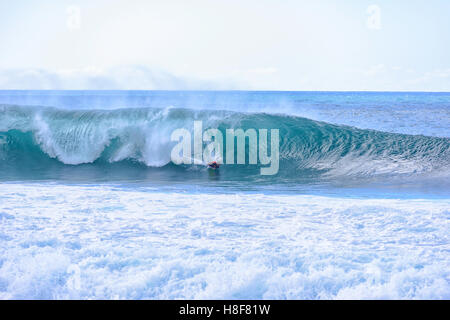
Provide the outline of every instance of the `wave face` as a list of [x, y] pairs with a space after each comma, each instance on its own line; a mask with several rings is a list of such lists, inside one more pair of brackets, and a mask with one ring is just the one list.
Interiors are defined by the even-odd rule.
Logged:
[[[331, 124], [294, 116], [224, 111], [204, 111], [176, 108], [157, 109], [153, 108], [141, 108], [106, 110], [72, 110], [42, 107], [3, 105], [0, 109], [0, 165], [2, 169], [2, 176], [11, 178], [14, 174], [29, 171], [37, 175], [57, 170], [67, 172], [68, 168], [78, 167], [101, 168], [106, 171], [114, 165], [138, 171], [153, 168], [153, 173], [159, 170], [177, 175], [180, 170], [199, 176], [196, 166], [183, 165], [175, 166], [170, 160], [170, 154], [175, 143], [170, 140], [171, 133], [178, 128], [185, 128], [192, 132], [194, 120], [203, 120], [203, 129], [218, 128], [224, 135], [227, 128], [280, 129], [280, 172], [269, 179], [301, 180], [313, 177], [323, 179], [338, 177], [350, 178], [437, 175], [441, 177], [448, 177], [450, 158], [450, 138], [443, 138], [389, 133]], [[253, 177], [259, 179], [259, 165], [225, 165], [221, 171], [231, 178]]]

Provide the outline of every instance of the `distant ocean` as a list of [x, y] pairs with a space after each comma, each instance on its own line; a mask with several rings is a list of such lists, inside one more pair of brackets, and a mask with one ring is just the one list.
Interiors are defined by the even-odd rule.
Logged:
[[[0, 299], [13, 299], [324, 299], [372, 298], [377, 299], [450, 299], [450, 93], [330, 92], [162, 91], [0, 91]], [[275, 176], [260, 175], [261, 164], [223, 165], [214, 173], [203, 165], [186, 164], [176, 165], [171, 162], [171, 133], [178, 128], [192, 129], [194, 121], [202, 121], [205, 128], [216, 128], [225, 134], [226, 129], [279, 129], [279, 171]]]

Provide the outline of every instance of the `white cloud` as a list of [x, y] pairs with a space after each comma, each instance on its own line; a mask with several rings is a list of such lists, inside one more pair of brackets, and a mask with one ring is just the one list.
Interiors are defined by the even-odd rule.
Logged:
[[414, 84], [421, 84], [423, 85], [433, 83], [437, 80], [442, 84], [448, 83], [446, 84], [450, 86], [450, 68], [446, 68], [448, 69], [437, 69], [430, 72], [426, 72], [420, 76], [416, 78], [410, 80], [409, 83]]
[[151, 69], [143, 66], [135, 65], [133, 66], [124, 66], [106, 69], [105, 70], [94, 67], [90, 67], [75, 69], [62, 69], [54, 71], [39, 69], [16, 69], [0, 70], [0, 89], [7, 90], [19, 89], [26, 90], [36, 89], [37, 90], [230, 90], [237, 89], [238, 85], [233, 81], [229, 79], [197, 79], [178, 76], [168, 72], [158, 69]]
[[[281, 89], [272, 85], [272, 81], [279, 81], [284, 75], [275, 67], [265, 67], [250, 69], [241, 69], [215, 76], [191, 77], [187, 71], [185, 75], [175, 74], [160, 69], [150, 68], [139, 65], [131, 65], [104, 69], [96, 67], [73, 68], [61, 69], [52, 71], [43, 69], [0, 69], [0, 90], [129, 90], [276, 90]], [[400, 67], [394, 67], [380, 63], [366, 68], [357, 68], [345, 70], [342, 75], [345, 84], [341, 87], [330, 87], [324, 86], [322, 76], [308, 73], [299, 74], [295, 79], [295, 85], [290, 90], [350, 90], [366, 90], [389, 91], [449, 91], [450, 85], [450, 68], [444, 68], [422, 73], [404, 66]]]

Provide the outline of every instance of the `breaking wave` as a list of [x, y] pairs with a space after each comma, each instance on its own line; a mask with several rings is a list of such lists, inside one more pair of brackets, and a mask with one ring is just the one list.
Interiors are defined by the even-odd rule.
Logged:
[[[331, 124], [294, 116], [259, 113], [245, 113], [225, 111], [205, 111], [177, 108], [156, 109], [152, 108], [133, 108], [110, 110], [69, 110], [53, 108], [4, 105], [0, 107], [0, 167], [16, 171], [39, 164], [40, 168], [48, 166], [76, 166], [89, 164], [103, 167], [118, 163], [125, 166], [162, 168], [166, 170], [193, 169], [190, 165], [175, 166], [170, 159], [171, 151], [176, 142], [170, 141], [171, 133], [178, 128], [185, 128], [192, 131], [194, 120], [202, 120], [204, 129], [217, 128], [223, 132], [229, 128], [280, 129], [280, 170], [276, 177], [292, 178], [309, 176], [322, 177], [338, 176], [365, 177], [402, 175], [406, 176], [439, 173], [439, 177], [448, 176], [450, 155], [450, 138], [444, 138], [390, 133]], [[257, 172], [258, 166], [241, 165], [237, 166], [224, 165], [225, 169], [233, 167], [233, 174]]]

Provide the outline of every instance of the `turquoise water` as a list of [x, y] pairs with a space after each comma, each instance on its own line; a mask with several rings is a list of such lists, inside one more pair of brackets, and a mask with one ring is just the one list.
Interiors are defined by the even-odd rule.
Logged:
[[[422, 298], [439, 299], [450, 298], [450, 243], [449, 239], [450, 195], [450, 93], [299, 92], [55, 91], [0, 91], [0, 299], [102, 298], [109, 299], [213, 298], [260, 299]], [[223, 133], [230, 128], [278, 129], [280, 134], [280, 160], [278, 174], [269, 176], [260, 175], [261, 164], [223, 165], [219, 171], [208, 171], [204, 165], [176, 165], [170, 162], [170, 153], [175, 143], [169, 140], [172, 131], [178, 128], [192, 130], [194, 121], [202, 120], [204, 128], [217, 128]]]
[[[49, 180], [86, 183], [105, 182], [141, 182], [169, 186], [182, 184], [189, 189], [190, 180], [193, 187], [204, 186], [230, 187], [254, 189], [257, 185], [267, 190], [269, 185], [275, 185], [279, 188], [301, 190], [305, 185], [341, 188], [348, 184], [362, 187], [402, 185], [402, 189], [422, 190], [427, 193], [432, 189], [438, 194], [448, 190], [450, 143], [448, 136], [450, 104], [450, 95], [442, 93], [366, 93], [252, 92], [14, 92], [5, 91], [0, 94], [1, 111], [0, 128], [0, 179], [7, 181]], [[260, 176], [261, 165], [249, 165], [247, 147], [246, 165], [225, 165], [214, 175], [208, 174], [204, 166], [173, 165], [169, 154], [176, 143], [170, 140], [171, 133], [178, 128], [185, 128], [192, 132], [194, 121], [203, 121], [204, 128], [218, 128], [225, 137], [225, 129], [278, 129], [280, 133], [280, 162], [278, 174], [271, 176]]]

